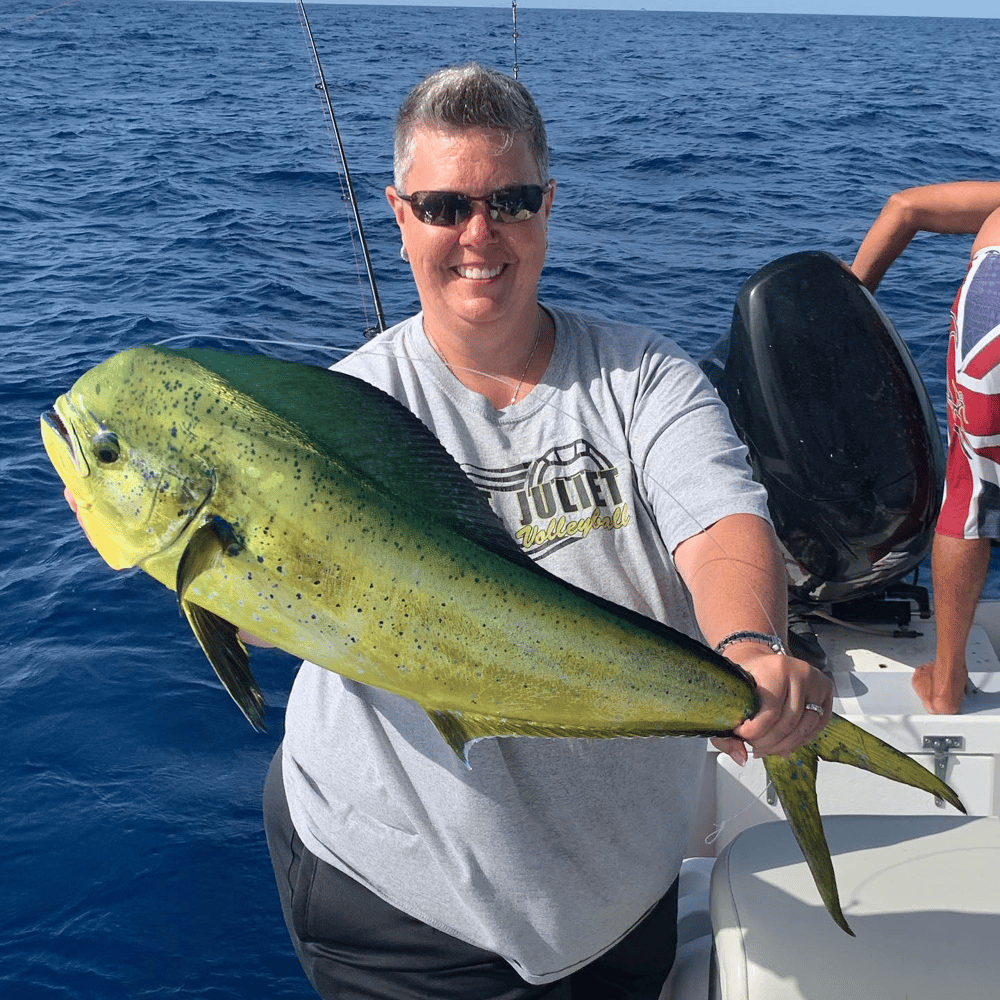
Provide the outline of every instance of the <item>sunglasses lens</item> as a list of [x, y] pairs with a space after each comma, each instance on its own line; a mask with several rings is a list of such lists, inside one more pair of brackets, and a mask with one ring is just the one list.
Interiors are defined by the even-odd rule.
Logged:
[[471, 215], [471, 204], [467, 198], [459, 193], [447, 192], [415, 192], [410, 198], [411, 207], [423, 223], [438, 226], [452, 226], [464, 221]]
[[497, 190], [485, 198], [472, 198], [459, 192], [437, 191], [415, 192], [406, 198], [415, 214], [423, 223], [438, 226], [454, 226], [465, 222], [472, 214], [474, 201], [485, 202], [492, 218], [508, 224], [523, 221], [540, 211], [545, 192], [549, 189], [536, 185], [522, 185]]
[[536, 185], [525, 185], [498, 190], [489, 198], [489, 206], [495, 217], [504, 222], [518, 222], [523, 221], [539, 211], [543, 196], [543, 189]]

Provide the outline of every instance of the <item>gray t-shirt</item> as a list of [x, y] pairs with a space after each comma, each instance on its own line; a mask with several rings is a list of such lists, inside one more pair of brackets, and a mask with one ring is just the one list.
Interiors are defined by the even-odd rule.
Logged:
[[[704, 740], [679, 738], [626, 739], [490, 738], [474, 744], [464, 767], [417, 704], [305, 662], [291, 689], [282, 764], [291, 815], [303, 843], [317, 856], [351, 875], [393, 905], [454, 936], [502, 956], [531, 984], [565, 977], [615, 945], [666, 892], [679, 870], [705, 753]], [[546, 373], [528, 397], [501, 411], [460, 383], [428, 344], [419, 314], [381, 335], [336, 366], [389, 392], [422, 419], [469, 475], [528, 554], [555, 575], [700, 638], [688, 595], [670, 556], [678, 544], [725, 515], [747, 512], [767, 518], [765, 494], [750, 476], [746, 455], [717, 396], [695, 365], [672, 341], [647, 330], [549, 308], [557, 329], [554, 352]]]

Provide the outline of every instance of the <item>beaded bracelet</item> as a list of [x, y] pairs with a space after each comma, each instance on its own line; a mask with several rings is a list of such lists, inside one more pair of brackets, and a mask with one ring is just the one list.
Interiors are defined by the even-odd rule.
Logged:
[[719, 642], [715, 647], [715, 651], [720, 654], [729, 646], [738, 642], [747, 641], [753, 641], [762, 643], [770, 647], [773, 652], [788, 656], [788, 651], [783, 642], [777, 635], [763, 633], [754, 631], [745, 630], [732, 633]]

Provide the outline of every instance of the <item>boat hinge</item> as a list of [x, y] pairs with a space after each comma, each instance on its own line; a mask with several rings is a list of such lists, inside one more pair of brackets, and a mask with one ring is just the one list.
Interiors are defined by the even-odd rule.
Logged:
[[[965, 739], [961, 736], [923, 736], [923, 749], [934, 751], [934, 771], [936, 776], [943, 781], [947, 781], [947, 775], [949, 759], [949, 752], [953, 750], [962, 751], [965, 747]], [[945, 808], [944, 800], [936, 796], [935, 803], [938, 808]]]

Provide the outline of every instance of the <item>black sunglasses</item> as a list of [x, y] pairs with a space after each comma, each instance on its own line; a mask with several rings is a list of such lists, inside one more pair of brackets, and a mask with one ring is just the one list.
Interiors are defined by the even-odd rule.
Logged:
[[484, 204], [492, 219], [505, 223], [513, 223], [525, 221], [540, 210], [544, 196], [552, 187], [551, 181], [546, 185], [518, 185], [499, 189], [484, 197], [473, 197], [459, 192], [443, 191], [420, 191], [397, 196], [409, 203], [417, 218], [425, 224], [437, 226], [451, 226], [461, 224], [471, 217], [474, 203], [480, 202]]

